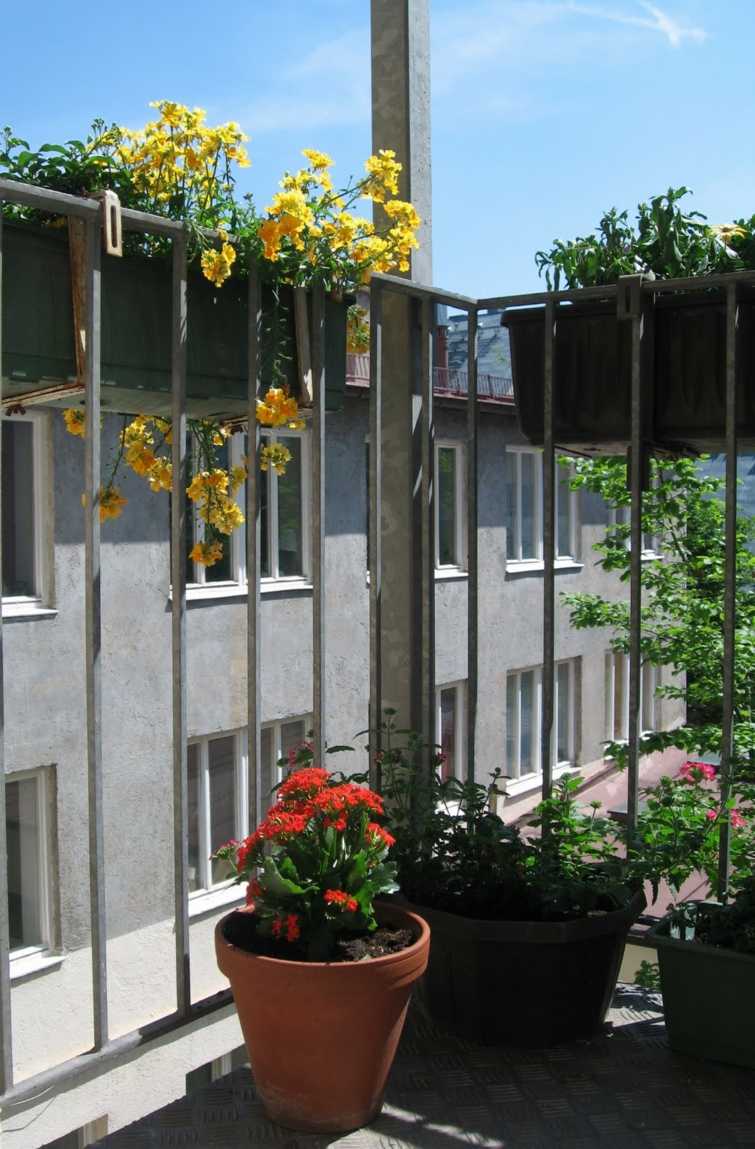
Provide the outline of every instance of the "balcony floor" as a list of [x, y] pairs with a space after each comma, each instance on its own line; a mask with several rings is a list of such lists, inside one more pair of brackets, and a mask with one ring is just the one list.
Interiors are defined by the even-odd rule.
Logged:
[[537, 1051], [478, 1047], [436, 1030], [415, 1011], [410, 1018], [392, 1071], [383, 1114], [371, 1127], [343, 1135], [307, 1135], [279, 1128], [267, 1121], [256, 1098], [249, 1069], [241, 1069], [97, 1143], [103, 1149], [180, 1146], [223, 1147], [252, 1146], [275, 1149], [426, 1149], [456, 1149], [469, 1145], [498, 1149], [586, 1149], [603, 1145], [612, 1149], [705, 1147], [715, 1149], [755, 1144], [755, 1072], [674, 1055], [666, 1047], [662, 1012], [657, 997], [619, 985], [605, 1034], [593, 1040]]

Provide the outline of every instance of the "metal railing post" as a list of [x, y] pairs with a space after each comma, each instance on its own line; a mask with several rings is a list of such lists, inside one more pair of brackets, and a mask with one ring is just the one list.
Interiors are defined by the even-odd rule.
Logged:
[[478, 392], [478, 316], [475, 307], [468, 310], [467, 336], [468, 354], [466, 485], [467, 517], [467, 536], [466, 540], [468, 581], [467, 588], [467, 722], [466, 771], [468, 780], [473, 781], [475, 777], [476, 737], [479, 659], [478, 576], [478, 439], [479, 417]]
[[436, 497], [434, 476], [435, 464], [435, 435], [434, 431], [432, 363], [433, 343], [432, 300], [428, 295], [417, 302], [415, 314], [418, 318], [419, 347], [415, 362], [419, 375], [413, 397], [414, 476], [420, 478], [414, 487], [415, 516], [414, 557], [412, 568], [414, 611], [413, 664], [414, 669], [412, 724], [428, 747], [435, 745], [435, 505]]
[[[0, 608], [0, 1095], [13, 1086], [12, 1025], [9, 957], [10, 942], [7, 859], [5, 746], [4, 679], [2, 613]], [[0, 400], [2, 396], [2, 354], [3, 338], [2, 315], [3, 265], [3, 201], [0, 199]], [[0, 591], [2, 588], [2, 501], [0, 497]], [[2, 425], [0, 421], [0, 475], [2, 472]], [[2, 492], [2, 485], [0, 481], [0, 496]]]
[[313, 594], [312, 620], [313, 632], [313, 729], [315, 762], [322, 763], [327, 742], [326, 715], [325, 656], [324, 614], [325, 610], [325, 548], [324, 543], [325, 521], [325, 402], [326, 398], [324, 328], [325, 321], [324, 290], [320, 284], [312, 289], [312, 360], [314, 393], [312, 439], [313, 454], [312, 509], [311, 521], [312, 533], [312, 572]]
[[553, 783], [552, 750], [554, 698], [555, 631], [555, 498], [554, 407], [554, 364], [556, 328], [555, 304], [549, 299], [544, 306], [544, 430], [543, 453], [543, 650], [542, 685], [541, 738], [542, 796], [545, 800], [551, 796]]
[[187, 560], [186, 529], [187, 445], [186, 394], [187, 326], [187, 257], [185, 232], [180, 232], [173, 237], [172, 268], [172, 447], [171, 554], [172, 692], [175, 951], [177, 1011], [186, 1015], [191, 1008], [190, 947], [188, 906], [188, 796], [187, 717], [186, 610], [186, 564]]
[[380, 790], [382, 782], [380, 766], [382, 711], [382, 621], [381, 617], [382, 561], [382, 293], [379, 283], [374, 282], [370, 292], [370, 380], [369, 403], [369, 485], [368, 495], [369, 513], [368, 568], [370, 581], [369, 594], [370, 622], [370, 673], [368, 722], [370, 758], [369, 766], [371, 787]]
[[256, 416], [256, 405], [260, 387], [259, 370], [259, 335], [261, 319], [261, 305], [259, 275], [255, 266], [249, 270], [248, 289], [248, 425], [247, 438], [248, 470], [246, 490], [246, 526], [245, 530], [247, 583], [247, 723], [250, 833], [257, 827], [262, 815], [262, 800], [270, 796], [261, 794], [261, 717], [258, 693], [261, 685], [260, 562], [261, 549], [260, 454], [261, 435]]

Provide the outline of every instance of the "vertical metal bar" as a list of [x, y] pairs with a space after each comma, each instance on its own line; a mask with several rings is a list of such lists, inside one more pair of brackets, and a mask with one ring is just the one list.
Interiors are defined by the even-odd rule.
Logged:
[[172, 480], [171, 553], [173, 792], [174, 847], [175, 952], [177, 1011], [187, 1015], [191, 1006], [189, 923], [188, 910], [188, 795], [187, 744], [186, 599], [186, 538], [187, 434], [186, 402], [187, 306], [186, 237], [184, 231], [173, 239], [172, 266]]
[[256, 418], [256, 407], [259, 390], [259, 335], [261, 319], [261, 302], [259, 278], [256, 265], [249, 268], [248, 293], [248, 473], [246, 489], [247, 648], [247, 703], [249, 803], [250, 833], [257, 827], [262, 815], [262, 802], [270, 796], [261, 794], [261, 735], [260, 688], [261, 684], [260, 567], [260, 533], [261, 529], [260, 508], [260, 428]]
[[382, 292], [378, 281], [373, 281], [370, 293], [369, 481], [369, 527], [368, 552], [370, 623], [370, 666], [369, 711], [370, 785], [379, 790], [382, 782], [380, 766], [382, 710], [382, 621], [381, 617], [382, 563]]
[[325, 549], [324, 545], [325, 513], [325, 415], [324, 289], [319, 285], [312, 290], [312, 357], [314, 392], [313, 417], [313, 471], [311, 524], [312, 528], [313, 634], [313, 725], [315, 762], [322, 762], [326, 743], [326, 706], [324, 665], [325, 647], [324, 624], [324, 589]]
[[107, 967], [107, 937], [104, 869], [101, 724], [101, 587], [99, 502], [101, 459], [100, 353], [101, 343], [101, 283], [99, 218], [87, 221], [86, 231], [85, 286], [86, 297], [85, 326], [85, 390], [86, 412], [85, 457], [85, 648], [86, 728], [88, 779], [88, 809], [94, 1048], [100, 1049], [108, 1040]]
[[630, 608], [629, 631], [629, 699], [628, 735], [627, 820], [627, 831], [630, 841], [636, 830], [639, 806], [639, 758], [641, 687], [642, 586], [641, 581], [642, 551], [642, 500], [646, 465], [644, 435], [644, 418], [642, 388], [642, 347], [644, 323], [641, 289], [641, 277], [632, 277], [625, 286], [626, 295], [619, 294], [619, 314], [631, 320], [631, 363], [629, 485], [631, 498], [630, 529]]
[[414, 430], [419, 437], [418, 458], [420, 468], [419, 501], [417, 508], [418, 552], [413, 575], [415, 587], [415, 617], [417, 628], [415, 650], [419, 694], [416, 727], [426, 745], [431, 746], [435, 743], [435, 550], [435, 441], [433, 411], [432, 360], [432, 311], [434, 304], [426, 295], [419, 304], [419, 417]]
[[[737, 378], [736, 349], [738, 316], [736, 286], [730, 283], [726, 290], [726, 417], [725, 432], [726, 454], [725, 505], [725, 570], [723, 636], [723, 705], [721, 761], [721, 802], [724, 807], [731, 795], [733, 770], [735, 763], [734, 728], [735, 684], [736, 585], [737, 565]], [[720, 824], [718, 882], [718, 897], [723, 900], [728, 897], [730, 876], [730, 822], [727, 810]]]
[[478, 392], [478, 317], [476, 308], [471, 308], [468, 313], [467, 333], [468, 347], [467, 444], [466, 500], [467, 504], [467, 537], [466, 541], [468, 581], [467, 624], [467, 741], [466, 756], [467, 776], [470, 781], [475, 779], [476, 728], [478, 685], [478, 429], [479, 423]]
[[[13, 1086], [12, 1023], [9, 966], [10, 937], [7, 874], [6, 793], [4, 738], [4, 673], [3, 650], [2, 611], [0, 608], [0, 1095]], [[0, 399], [2, 395], [2, 335], [3, 243], [3, 203], [0, 199]], [[0, 497], [0, 590], [2, 587], [2, 501]], [[0, 421], [0, 475], [2, 466], [2, 425]], [[0, 481], [0, 495], [3, 489]]]
[[541, 742], [542, 795], [544, 800], [551, 796], [553, 780], [551, 745], [552, 747], [554, 685], [555, 614], [555, 458], [553, 432], [554, 418], [554, 376], [555, 306], [552, 300], [547, 300], [544, 312], [544, 427], [543, 456], [543, 560], [544, 564], [543, 587], [543, 646]]

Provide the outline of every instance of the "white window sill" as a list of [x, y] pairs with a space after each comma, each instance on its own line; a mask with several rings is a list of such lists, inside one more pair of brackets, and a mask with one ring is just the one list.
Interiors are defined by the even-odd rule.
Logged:
[[[513, 575], [544, 572], [544, 560], [527, 559], [521, 560], [506, 559], [506, 575]], [[582, 570], [584, 564], [573, 559], [574, 558], [556, 558], [554, 565], [556, 571], [578, 572]]]
[[459, 567], [445, 566], [443, 567], [436, 567], [435, 572], [435, 577], [436, 581], [459, 581], [468, 579], [468, 571]]
[[212, 889], [193, 892], [189, 896], [189, 919], [195, 918], [245, 901], [246, 893], [246, 886], [233, 883], [224, 883], [223, 885]]
[[54, 954], [43, 948], [20, 951], [15, 955], [11, 952], [9, 966], [11, 983], [22, 979], [30, 975], [60, 967], [63, 961], [63, 954]]
[[[186, 595], [187, 603], [206, 601], [216, 602], [246, 600], [248, 596], [248, 584], [221, 582], [217, 583], [187, 585]], [[312, 593], [312, 584], [307, 578], [293, 577], [292, 578], [262, 579], [260, 583], [261, 595], [287, 593]]]
[[35, 619], [56, 618], [58, 613], [56, 609], [44, 607], [39, 600], [31, 599], [4, 599], [2, 603], [2, 620], [27, 619]]
[[[499, 784], [503, 787], [506, 798], [516, 798], [542, 789], [543, 776], [541, 772], [534, 772], [522, 776], [517, 779], [508, 778], [499, 780]], [[557, 780], [565, 774], [575, 771], [576, 767], [570, 763], [560, 763], [553, 771], [553, 781]]]

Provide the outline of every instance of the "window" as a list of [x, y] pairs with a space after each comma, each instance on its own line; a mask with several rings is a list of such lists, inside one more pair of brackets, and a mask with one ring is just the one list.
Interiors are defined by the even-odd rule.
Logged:
[[249, 1060], [246, 1047], [242, 1045], [217, 1058], [207, 1062], [186, 1074], [185, 1085], [186, 1095], [208, 1086], [231, 1073], [238, 1068], [248, 1066]]
[[84, 1149], [106, 1136], [108, 1132], [108, 1116], [102, 1116], [90, 1122], [51, 1142], [45, 1144], [41, 1149]]
[[284, 770], [277, 765], [279, 759], [287, 757], [289, 751], [297, 749], [305, 740], [312, 725], [311, 716], [266, 724], [261, 728], [261, 800], [264, 810], [273, 800], [273, 788], [284, 779]]
[[[274, 434], [263, 430], [263, 442], [278, 441], [292, 454], [284, 475], [278, 476], [273, 469], [260, 473], [260, 570], [262, 580], [303, 579], [309, 574], [309, 497], [308, 472], [309, 458], [307, 433]], [[224, 540], [224, 554], [222, 559], [210, 567], [188, 560], [187, 582], [194, 586], [211, 586], [245, 585], [247, 580], [246, 543], [246, 527], [245, 523]], [[218, 451], [218, 465], [224, 468], [240, 465], [248, 454], [248, 441], [246, 436], [234, 433]], [[190, 529], [187, 550], [204, 539], [205, 525], [193, 504], [188, 504]], [[246, 509], [246, 485], [237, 490], [236, 498], [244, 513]]]
[[[629, 658], [627, 654], [610, 651], [606, 655], [606, 740], [611, 741], [627, 741], [629, 734]], [[641, 732], [653, 731], [657, 725], [657, 706], [656, 691], [660, 681], [660, 669], [654, 665], [644, 661], [641, 669], [640, 692], [640, 718]]]
[[[505, 522], [507, 534], [507, 561], [512, 562], [543, 562], [543, 459], [542, 452], [508, 446], [505, 455]], [[574, 559], [577, 554], [577, 493], [570, 489], [571, 468], [556, 464], [556, 557]]]
[[445, 759], [441, 768], [441, 776], [443, 780], [453, 777], [464, 780], [465, 724], [466, 720], [465, 705], [466, 685], [463, 681], [439, 687], [436, 691], [436, 744], [440, 746]]
[[231, 838], [240, 839], [247, 835], [249, 824], [248, 810], [247, 753], [245, 733], [240, 731], [192, 741], [188, 747], [188, 841], [189, 892], [209, 890], [227, 880], [230, 875], [224, 862], [210, 860], [211, 853]]
[[19, 613], [33, 603], [39, 604], [48, 597], [47, 576], [47, 521], [43, 510], [46, 490], [44, 435], [46, 425], [42, 413], [2, 418], [2, 498], [3, 604], [6, 613]]
[[435, 564], [437, 568], [450, 568], [461, 569], [465, 566], [464, 529], [464, 495], [463, 450], [461, 445], [437, 442], [435, 452]]
[[[540, 773], [541, 756], [542, 669], [538, 667], [508, 674], [506, 698], [506, 763], [508, 777], [515, 779]], [[556, 663], [554, 677], [554, 719], [552, 741], [552, 763], [554, 768], [572, 765], [575, 761], [576, 693], [577, 659]]]
[[6, 781], [6, 817], [10, 946], [14, 957], [45, 948], [50, 941], [47, 811], [46, 807], [47, 773], [41, 770], [32, 773], [10, 774]]
[[[629, 532], [631, 525], [631, 506], [608, 506], [608, 524], [610, 529], [618, 526], [626, 527], [627, 531], [625, 545], [628, 550], [631, 546], [631, 538]], [[642, 553], [649, 557], [658, 553], [658, 538], [650, 532], [642, 532]]]

